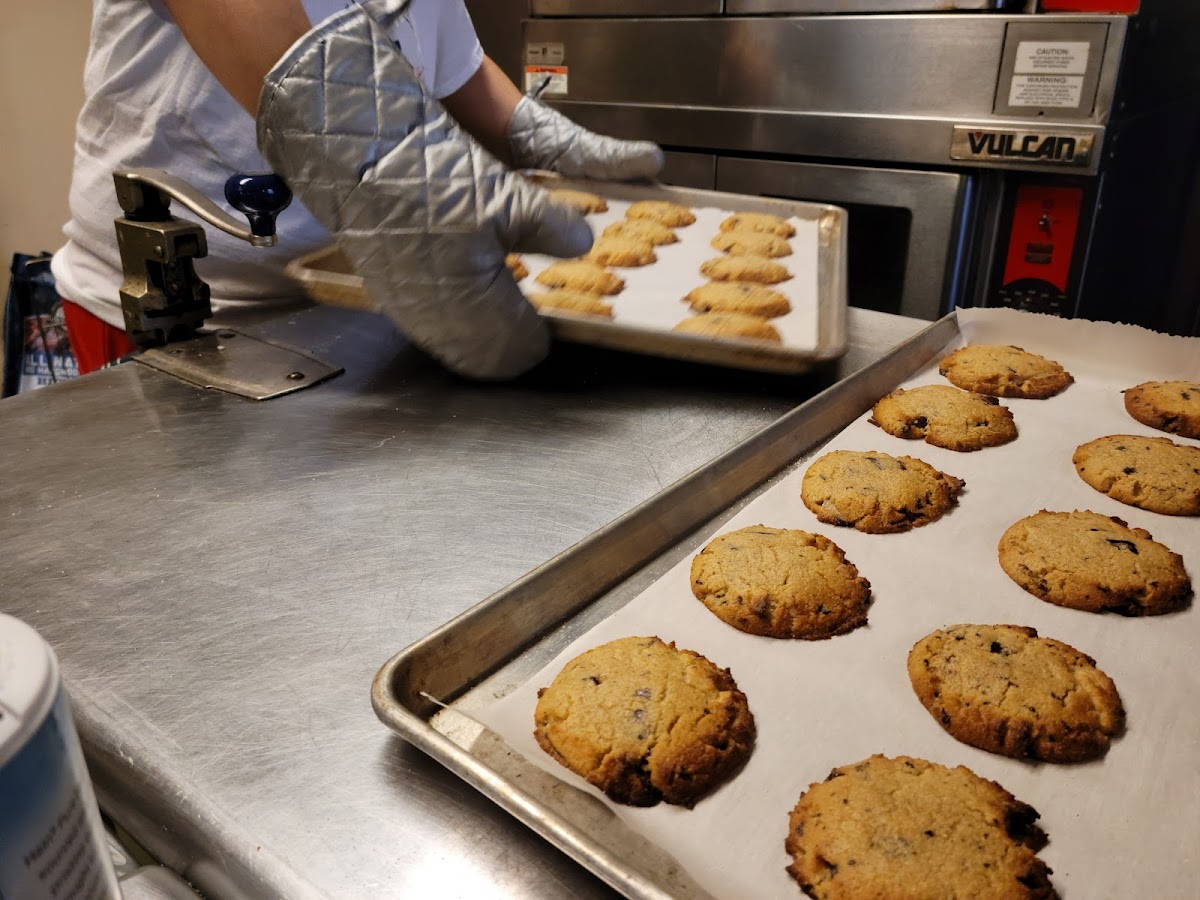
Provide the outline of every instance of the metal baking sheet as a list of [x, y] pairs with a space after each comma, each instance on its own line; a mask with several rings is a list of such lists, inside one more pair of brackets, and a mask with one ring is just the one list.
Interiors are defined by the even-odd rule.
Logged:
[[710, 896], [670, 859], [628, 828], [603, 805], [529, 763], [476, 723], [469, 712], [524, 682], [577, 637], [630, 601], [693, 549], [698, 535], [731, 515], [874, 404], [877, 399], [927, 363], [960, 334], [956, 316], [950, 315], [925, 329], [886, 356], [800, 406], [760, 432], [390, 659], [379, 671], [372, 686], [372, 704], [381, 720], [627, 896], [640, 898], [705, 897]]
[[[1040, 510], [1086, 509], [1121, 518], [1180, 553], [1189, 572], [1200, 572], [1200, 519], [1139, 510], [1102, 495], [1078, 477], [1071, 459], [1078, 445], [1106, 434], [1161, 435], [1128, 415], [1121, 392], [1147, 380], [1200, 378], [1200, 341], [1121, 326], [994, 309], [959, 311], [961, 337], [899, 386], [946, 385], [938, 367], [944, 353], [967, 343], [1013, 344], [1053, 357], [1075, 375], [1075, 383], [1046, 400], [1006, 399], [1020, 437], [1003, 446], [965, 453], [888, 435], [864, 413], [821, 448], [909, 454], [966, 481], [960, 503], [932, 525], [883, 537], [821, 523], [799, 499], [807, 464], [797, 466], [733, 517], [694, 541], [694, 551], [720, 533], [758, 524], [816, 532], [832, 539], [871, 582], [873, 599], [866, 626], [828, 641], [796, 642], [743, 634], [704, 610], [692, 592], [689, 554], [629, 603], [583, 634], [526, 681], [470, 713], [518, 755], [592, 797], [721, 900], [796, 900], [798, 887], [784, 869], [790, 859], [783, 846], [786, 816], [800, 794], [832, 768], [875, 754], [914, 756], [969, 769], [1000, 784], [1040, 812], [1050, 844], [1040, 853], [1064, 897], [1192, 897], [1200, 811], [1190, 798], [1200, 786], [1194, 748], [1200, 745], [1200, 719], [1177, 715], [1200, 695], [1200, 681], [1191, 664], [1200, 635], [1200, 610], [1140, 618], [1082, 613], [1039, 600], [1003, 573], [996, 547], [1010, 525]], [[729, 668], [759, 722], [759, 739], [744, 769], [690, 810], [662, 804], [642, 810], [616, 803], [550, 758], [534, 740], [530, 723], [538, 695], [577, 654], [610, 640], [632, 635], [659, 635]], [[1101, 758], [1073, 765], [1050, 765], [1010, 758], [966, 745], [947, 734], [916, 698], [907, 673], [909, 649], [925, 634], [954, 623], [1025, 625], [1091, 655], [1118, 686], [1130, 726]], [[1124, 860], [1132, 850], [1140, 862], [1134, 870]]]
[[[664, 318], [662, 328], [618, 321], [595, 317], [572, 316], [554, 311], [543, 312], [557, 339], [630, 352], [759, 371], [799, 374], [844, 355], [848, 345], [846, 282], [848, 213], [839, 206], [674, 187], [560, 179], [539, 174], [536, 179], [548, 186], [587, 190], [619, 203], [650, 199], [667, 199], [698, 209], [770, 213], [814, 224], [815, 245], [814, 297], [801, 288], [792, 305], [807, 303], [815, 304], [815, 325], [811, 339], [792, 346], [704, 337], [671, 331]], [[378, 306], [367, 296], [360, 278], [352, 272], [336, 248], [329, 247], [298, 258], [288, 265], [287, 273], [300, 283], [310, 296], [320, 302], [376, 311]], [[687, 266], [679, 268], [679, 297], [705, 280], [694, 271], [695, 261], [689, 254]], [[627, 281], [645, 278], [637, 269], [617, 269]], [[691, 314], [684, 303], [678, 302], [678, 313], [670, 321], [681, 321]], [[713, 235], [705, 232], [687, 236], [706, 244]], [[678, 255], [679, 247], [658, 248], [661, 254]], [[706, 256], [719, 256], [716, 250], [708, 250]]]
[[[1182, 556], [1193, 576], [1200, 565], [1199, 520], [1129, 508], [1083, 484], [1069, 460], [1076, 445], [1107, 433], [1159, 434], [1124, 413], [1121, 391], [1146, 380], [1200, 378], [1200, 341], [1104, 323], [1076, 322], [1007, 310], [965, 311], [936, 325], [865, 372], [789, 414], [756, 437], [395, 659], [379, 673], [373, 697], [380, 717], [630, 896], [794, 896], [781, 840], [762, 840], [763, 823], [779, 820], [803, 788], [833, 767], [876, 752], [909, 754], [969, 767], [1039, 809], [1051, 840], [1043, 855], [1062, 891], [1090, 896], [1191, 896], [1200, 814], [1190, 799], [1196, 788], [1194, 749], [1200, 737], [1200, 720], [1184, 714], [1200, 691], [1200, 679], [1189, 666], [1200, 626], [1195, 610], [1148, 618], [1093, 616], [1042, 602], [1000, 574], [995, 544], [1009, 524], [1039, 509], [1092, 509], [1146, 528]], [[660, 634], [730, 667], [761, 720], [761, 742], [744, 771], [694, 809], [626, 809], [542, 755], [529, 733], [536, 691], [580, 650], [628, 634]], [[689, 557], [714, 534], [755, 521], [811, 529], [812, 515], [796, 501], [804, 458], [831, 431], [835, 448], [911, 452], [967, 481], [965, 501], [934, 526], [887, 538], [840, 529], [836, 539], [877, 589], [869, 627], [833, 641], [799, 645], [743, 635], [696, 611], [687, 585]], [[956, 742], [924, 714], [902, 674], [907, 651], [918, 637], [950, 623], [999, 621], [1028, 625], [1092, 654], [1119, 686], [1130, 726], [1101, 760], [1073, 766], [1048, 766], [1003, 757]], [[963, 342], [1020, 343], [1061, 360], [1077, 380], [1064, 394], [1047, 401], [1008, 401], [1023, 437], [1003, 447], [965, 455], [891, 437], [866, 421], [866, 409], [895, 385], [942, 383], [934, 360]], [[679, 542], [671, 539], [681, 518], [719, 509], [755, 466], [767, 485]], [[783, 437], [793, 442], [780, 475], [771, 449]], [[797, 695], [794, 684], [823, 686]], [[1129, 851], [1145, 864], [1130, 871]], [[913, 349], [933, 333], [935, 346]], [[725, 827], [728, 840], [709, 841]]]
[[[1121, 391], [1144, 381], [1200, 378], [1200, 342], [1120, 325], [1071, 321], [1005, 310], [969, 310], [952, 317], [958, 332], [934, 348], [927, 365], [918, 365], [854, 403], [835, 386], [840, 413], [860, 412], [825, 447], [911, 453], [966, 480], [964, 499], [942, 522], [889, 538], [821, 527], [796, 498], [804, 465], [791, 465], [754, 497], [669, 548], [621, 584], [527, 645], [507, 664], [488, 671], [428, 722], [491, 771], [508, 790], [530, 800], [537, 815], [565, 821], [583, 835], [582, 847], [564, 844], [578, 858], [608, 878], [607, 864], [617, 862], [616, 885], [632, 896], [794, 897], [798, 890], [784, 872], [783, 821], [796, 796], [830, 769], [874, 753], [916, 755], [951, 765], [964, 764], [1040, 810], [1051, 843], [1042, 854], [1060, 891], [1085, 896], [1191, 897], [1200, 813], [1190, 799], [1198, 784], [1194, 756], [1200, 721], [1178, 715], [1200, 695], [1200, 679], [1189, 665], [1200, 630], [1197, 610], [1146, 618], [1090, 615], [1042, 602], [1011, 582], [996, 565], [996, 543], [1008, 525], [1038, 510], [1090, 509], [1123, 518], [1182, 554], [1189, 573], [1200, 571], [1199, 519], [1136, 510], [1098, 493], [1078, 478], [1070, 461], [1075, 446], [1105, 434], [1161, 435], [1126, 414]], [[614, 804], [581, 779], [549, 760], [532, 739], [530, 719], [538, 687], [549, 683], [567, 659], [592, 646], [628, 634], [658, 634], [730, 667], [760, 720], [760, 742], [744, 771], [691, 811], [661, 806], [642, 810]], [[1101, 760], [1066, 766], [1029, 763], [969, 747], [948, 736], [920, 709], [903, 674], [908, 650], [921, 635], [954, 622], [1026, 624], [1091, 654], [1118, 685], [1129, 719], [1128, 730]], [[688, 584], [688, 558], [716, 533], [757, 522], [822, 531], [832, 536], [872, 582], [875, 598], [869, 626], [834, 641], [803, 644], [746, 636], [697, 611]], [[1008, 400], [1022, 436], [1012, 444], [975, 453], [958, 453], [888, 436], [866, 420], [872, 401], [895, 386], [941, 383], [935, 359], [963, 342], [1016, 343], [1061, 360], [1077, 379], [1062, 395], [1044, 401]], [[558, 588], [573, 585], [568, 571], [561, 580], [523, 597], [530, 606], [553, 603]], [[810, 435], [796, 432], [797, 456], [811, 454]], [[699, 485], [689, 485], [679, 504], [697, 500]], [[879, 363], [914, 357], [903, 347]], [[779, 841], [761, 838], [775, 821]], [[730, 836], [714, 845], [710, 837], [724, 828]], [[813, 690], [781, 690], [780, 685], [806, 685]], [[1130, 852], [1142, 863], [1133, 870], [1126, 863]]]

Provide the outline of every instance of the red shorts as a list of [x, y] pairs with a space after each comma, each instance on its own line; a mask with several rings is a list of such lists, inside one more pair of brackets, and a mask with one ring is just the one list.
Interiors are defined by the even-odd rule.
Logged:
[[129, 339], [124, 331], [108, 324], [78, 305], [63, 298], [62, 307], [71, 344], [81, 375], [97, 370], [135, 351], [137, 347]]

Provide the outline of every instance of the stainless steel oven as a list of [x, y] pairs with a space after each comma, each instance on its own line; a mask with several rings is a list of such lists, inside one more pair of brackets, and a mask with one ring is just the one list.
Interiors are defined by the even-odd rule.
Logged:
[[[1200, 32], [1200, 3], [1142, 0], [1139, 14], [1040, 13], [1026, 0], [495, 0], [470, 4], [486, 47], [521, 85], [551, 79], [546, 99], [579, 122], [605, 133], [656, 140], [669, 151], [664, 180], [691, 186], [837, 203], [850, 209], [850, 300], [857, 305], [932, 319], [955, 305], [1007, 305], [1067, 315], [1117, 319], [1186, 332], [1194, 328], [1190, 297], [1171, 295], [1180, 271], [1179, 234], [1187, 221], [1189, 189], [1196, 171], [1200, 72], [1191, 60]], [[1119, 8], [1137, 0], [1042, 0], [1046, 3]]]

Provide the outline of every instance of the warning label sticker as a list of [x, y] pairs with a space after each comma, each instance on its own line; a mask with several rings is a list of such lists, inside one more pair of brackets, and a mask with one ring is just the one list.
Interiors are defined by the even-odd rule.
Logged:
[[1071, 42], [1044, 42], [1022, 41], [1018, 44], [1014, 69], [1015, 73], [1052, 73], [1070, 75], [1082, 75], [1086, 73], [1090, 46], [1087, 41]]
[[565, 96], [568, 92], [568, 66], [548, 66], [526, 65], [524, 71], [524, 88], [526, 92], [541, 88], [540, 96], [554, 95]]
[[1035, 107], [1078, 108], [1081, 104], [1083, 81], [1083, 76], [1057, 75], [1013, 75], [1008, 103], [1012, 107]]

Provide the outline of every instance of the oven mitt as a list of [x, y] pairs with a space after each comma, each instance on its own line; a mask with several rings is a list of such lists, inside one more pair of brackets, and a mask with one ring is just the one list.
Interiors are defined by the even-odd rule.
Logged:
[[625, 180], [650, 179], [658, 175], [664, 164], [663, 152], [656, 144], [643, 141], [627, 141], [598, 135], [578, 125], [555, 110], [526, 95], [518, 103], [510, 119], [507, 131], [509, 145], [516, 167], [550, 170], [569, 178], [590, 178], [604, 180]]
[[502, 165], [467, 134], [429, 93], [381, 26], [354, 3], [300, 38], [266, 76], [257, 114], [257, 145], [265, 158], [322, 225], [330, 231], [382, 311], [417, 345], [455, 372], [482, 380], [512, 378], [538, 363], [549, 349], [548, 327], [522, 295], [504, 263], [509, 250], [573, 258], [587, 252], [592, 242], [591, 230], [578, 211], [549, 201], [549, 195]]

